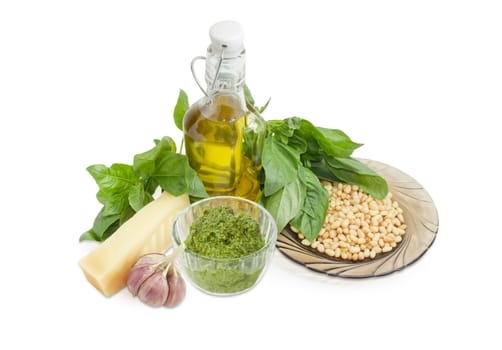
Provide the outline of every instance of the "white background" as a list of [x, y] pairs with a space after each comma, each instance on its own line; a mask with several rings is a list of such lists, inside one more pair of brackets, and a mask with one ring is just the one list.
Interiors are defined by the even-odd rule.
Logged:
[[[502, 10], [498, 1], [283, 1], [98, 1], [0, 1], [0, 127], [2, 228], [0, 246], [0, 348], [135, 349], [177, 348], [204, 349], [307, 348], [359, 349], [500, 348], [501, 286], [501, 222], [500, 127], [495, 124], [502, 116]], [[132, 162], [132, 156], [151, 147], [153, 139], [167, 134], [179, 141], [181, 137], [171, 118], [179, 87], [187, 91], [192, 101], [201, 96], [192, 78], [188, 64], [194, 56], [206, 54], [209, 25], [221, 19], [236, 19], [246, 27], [247, 81], [258, 102], [273, 98], [265, 119], [301, 116], [320, 126], [342, 129], [358, 142], [366, 143], [355, 156], [383, 161], [409, 173], [429, 191], [439, 211], [440, 225], [436, 243], [416, 264], [387, 277], [353, 281], [323, 276], [296, 265], [277, 252], [265, 277], [255, 289], [238, 297], [221, 298], [208, 296], [190, 286], [184, 303], [176, 309], [150, 309], [124, 291], [106, 299], [87, 283], [76, 262], [95, 246], [77, 241], [80, 234], [89, 228], [100, 206], [95, 197], [97, 187], [84, 168], [95, 163]]]

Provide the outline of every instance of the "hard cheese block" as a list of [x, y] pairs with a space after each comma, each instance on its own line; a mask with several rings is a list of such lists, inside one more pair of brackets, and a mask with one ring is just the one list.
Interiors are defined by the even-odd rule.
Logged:
[[171, 246], [171, 239], [172, 224], [178, 213], [189, 205], [188, 195], [184, 195], [176, 197], [165, 192], [156, 199], [144, 207], [125, 223], [111, 236], [98, 247], [80, 260], [80, 265], [87, 279], [93, 285], [106, 296], [113, 295], [126, 285], [128, 272], [140, 256], [149, 253], [163, 253]]

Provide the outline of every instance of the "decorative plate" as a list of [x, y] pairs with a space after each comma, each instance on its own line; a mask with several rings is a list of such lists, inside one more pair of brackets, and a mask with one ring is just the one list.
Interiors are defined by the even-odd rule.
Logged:
[[318, 252], [314, 249], [303, 245], [297, 235], [288, 227], [278, 236], [277, 247], [283, 254], [292, 260], [312, 270], [335, 276], [353, 278], [375, 277], [385, 275], [402, 269], [419, 259], [433, 243], [438, 230], [438, 214], [435, 206], [431, 198], [424, 188], [410, 176], [399, 170], [388, 165], [376, 161], [360, 159], [367, 165], [385, 178], [393, 195], [393, 200], [397, 201], [402, 209], [407, 229], [402, 241], [392, 251], [378, 256], [374, 259], [370, 259], [354, 262], [335, 258]]

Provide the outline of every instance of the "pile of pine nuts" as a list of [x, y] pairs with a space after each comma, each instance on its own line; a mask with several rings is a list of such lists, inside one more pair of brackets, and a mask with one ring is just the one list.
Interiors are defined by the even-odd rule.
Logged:
[[300, 239], [302, 244], [317, 250], [318, 252], [332, 257], [355, 261], [367, 259], [373, 259], [379, 254], [389, 252], [401, 242], [406, 230], [406, 226], [402, 210], [397, 202], [392, 200], [391, 192], [382, 200], [378, 200], [353, 185], [323, 181], [323, 185], [330, 193], [329, 206], [325, 222], [316, 239], [312, 242], [306, 239], [296, 228], [292, 227]]

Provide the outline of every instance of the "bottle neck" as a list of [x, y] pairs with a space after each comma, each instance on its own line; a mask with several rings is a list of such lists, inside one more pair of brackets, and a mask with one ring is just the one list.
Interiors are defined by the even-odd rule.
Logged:
[[243, 90], [245, 78], [245, 51], [243, 50], [238, 56], [225, 58], [222, 59], [220, 55], [212, 53], [210, 48], [208, 51], [206, 58], [206, 69], [205, 78], [207, 86], [207, 92], [209, 96], [222, 92], [243, 94]]

